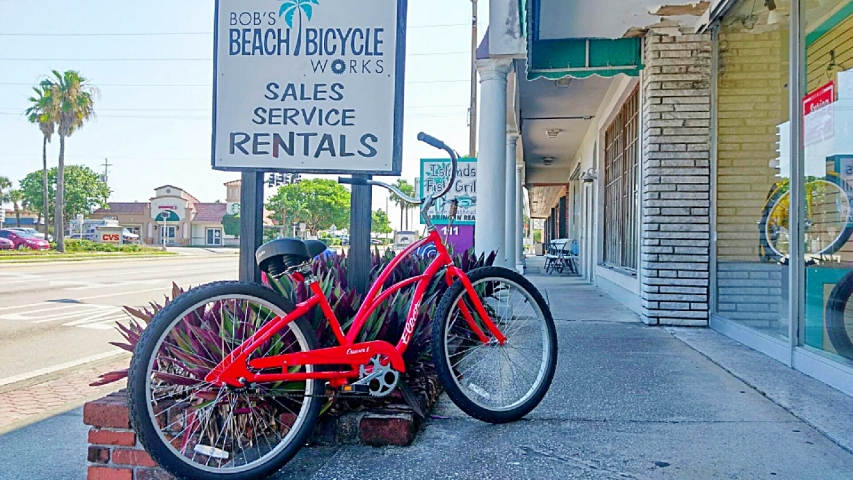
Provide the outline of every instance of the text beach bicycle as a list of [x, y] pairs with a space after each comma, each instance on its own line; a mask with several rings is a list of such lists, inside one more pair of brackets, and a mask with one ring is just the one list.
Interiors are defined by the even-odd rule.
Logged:
[[[466, 274], [454, 264], [427, 212], [454, 185], [458, 155], [441, 141], [421, 133], [418, 139], [451, 155], [452, 173], [442, 192], [419, 199], [409, 197], [392, 186], [371, 180], [339, 179], [343, 183], [382, 186], [410, 203], [419, 205], [429, 236], [414, 243], [393, 259], [370, 290], [346, 333], [310, 271], [310, 260], [326, 250], [322, 242], [280, 238], [261, 246], [255, 254], [262, 270], [274, 278], [286, 276], [309, 287], [314, 296], [296, 305], [267, 287], [247, 282], [217, 282], [188, 290], [157, 313], [143, 333], [133, 355], [128, 380], [128, 399], [132, 424], [142, 445], [161, 466], [177, 477], [191, 479], [252, 479], [271, 475], [291, 459], [306, 442], [317, 421], [323, 402], [332, 394], [385, 396], [392, 392], [405, 368], [402, 356], [416, 327], [423, 296], [432, 281], [446, 281], [450, 286], [436, 310], [432, 334], [432, 356], [439, 378], [452, 401], [466, 413], [485, 422], [502, 423], [518, 420], [539, 405], [553, 379], [557, 358], [556, 330], [548, 306], [534, 286], [516, 271], [498, 267], [481, 267]], [[398, 345], [382, 341], [356, 342], [359, 332], [371, 314], [392, 294], [404, 286], [416, 289]], [[431, 243], [438, 252], [424, 273], [384, 289], [385, 282], [404, 257]], [[318, 349], [316, 335], [303, 315], [320, 307], [340, 345]]]

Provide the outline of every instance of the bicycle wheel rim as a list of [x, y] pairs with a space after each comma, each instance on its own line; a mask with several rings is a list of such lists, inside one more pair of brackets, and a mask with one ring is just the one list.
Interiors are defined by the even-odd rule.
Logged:
[[[221, 474], [235, 474], [253, 470], [273, 460], [289, 445], [304, 426], [307, 414], [314, 399], [310, 395], [314, 388], [314, 380], [304, 381], [304, 388], [299, 390], [305, 395], [297, 412], [286, 408], [294, 417], [286, 435], [280, 437], [275, 445], [266, 440], [269, 450], [252, 460], [249, 459], [248, 450], [244, 450], [242, 458], [245, 463], [241, 465], [224, 467], [221, 461], [218, 466], [209, 464], [211, 459], [224, 454], [225, 448], [219, 449], [219, 438], [223, 439], [223, 448], [228, 440], [227, 431], [229, 424], [235, 432], [233, 423], [239, 422], [235, 415], [252, 414], [251, 398], [248, 394], [232, 393], [227, 386], [213, 387], [216, 392], [212, 407], [220, 406], [220, 399], [228, 396], [230, 411], [224, 422], [225, 426], [212, 445], [208, 445], [197, 443], [190, 448], [189, 437], [174, 437], [170, 439], [166, 437], [168, 427], [172, 426], [171, 413], [166, 414], [166, 425], [161, 428], [158, 419], [164, 412], [156, 413], [151, 384], [154, 374], [154, 366], [167, 338], [179, 323], [204, 306], [210, 304], [225, 304], [223, 302], [240, 300], [253, 302], [266, 308], [268, 312], [265, 318], [256, 322], [256, 328], [264, 324], [276, 316], [283, 316], [287, 314], [273, 303], [251, 295], [237, 294], [230, 294], [207, 298], [182, 311], [167, 327], [158, 339], [146, 368], [146, 402], [149, 422], [153, 424], [160, 442], [168, 448], [173, 455], [191, 467], [205, 472]], [[302, 351], [310, 349], [304, 333], [292, 322], [281, 331], [292, 334]], [[261, 424], [256, 417], [252, 423], [250, 418], [245, 425], [260, 430], [270, 427], [269, 421], [266, 425]], [[195, 433], [193, 426], [194, 419], [188, 421], [185, 416], [185, 422], [177, 425], [184, 427], [180, 434], [191, 428], [190, 435]], [[236, 412], [241, 396], [248, 405], [249, 412]], [[202, 414], [204, 420], [209, 423], [215, 413], [215, 408], [205, 409], [210, 415]], [[213, 448], [207, 451], [208, 455], [202, 454], [196, 449], [196, 445]], [[304, 371], [313, 372], [313, 366], [304, 366]], [[205, 463], [195, 462], [196, 458], [202, 459], [208, 457]], [[243, 341], [249, 335], [247, 331], [240, 336]], [[283, 407], [281, 402], [271, 397], [272, 401]], [[175, 442], [181, 439], [181, 448], [176, 447]], [[207, 355], [215, 355], [207, 346]], [[228, 454], [236, 462], [239, 456]], [[260, 447], [260, 437], [255, 437]], [[223, 349], [223, 357], [229, 353]], [[279, 420], [279, 428], [285, 425]], [[238, 446], [243, 439], [237, 438]], [[207, 427], [199, 424], [202, 430]], [[199, 385], [207, 383], [200, 380]], [[251, 442], [252, 438], [244, 440]], [[193, 454], [188, 458], [187, 453]], [[259, 387], [266, 391], [266, 387]]]
[[774, 253], [780, 258], [785, 258], [788, 254], [788, 249], [786, 248], [782, 251], [778, 242], [774, 240], [772, 229], [776, 228], [778, 237], [788, 241], [783, 244], [789, 245], [788, 227], [783, 225], [783, 222], [776, 221], [779, 218], [784, 218], [786, 222], [789, 214], [788, 207], [788, 200], [790, 197], [790, 193], [786, 192], [778, 198], [770, 209], [764, 224], [764, 233], [767, 244]]
[[[848, 196], [841, 186], [827, 180], [817, 180], [810, 183], [811, 187], [806, 194], [812, 198], [807, 203], [807, 217], [810, 221], [805, 233], [806, 239], [806, 251], [815, 255], [830, 255], [836, 252], [849, 238], [848, 221], [850, 213], [850, 204]], [[811, 251], [815, 241], [818, 246], [815, 251]], [[829, 194], [821, 195], [821, 190], [827, 190]]]
[[[545, 382], [552, 349], [544, 314], [532, 295], [518, 283], [503, 277], [488, 277], [475, 281], [473, 285], [492, 319], [508, 340], [504, 346], [499, 345], [482, 323], [478, 321], [480, 328], [491, 339], [488, 345], [476, 339], [470, 350], [480, 349], [477, 353], [473, 351], [452, 351], [449, 339], [453, 331], [461, 326], [469, 331], [466, 340], [471, 341], [471, 331], [458, 307], [459, 302], [463, 301], [473, 315], [477, 316], [465, 290], [455, 299], [444, 329], [444, 356], [457, 388], [472, 402], [483, 409], [500, 412], [513, 410], [526, 403], [534, 397]], [[521, 334], [536, 338], [541, 349], [539, 354], [528, 355], [527, 360], [535, 359], [537, 363], [518, 363], [522, 358], [507, 351], [514, 348], [517, 353]], [[509, 402], [489, 401], [495, 398], [505, 398], [505, 379], [519, 378], [525, 381], [531, 379], [527, 388], [519, 395], [514, 395]], [[493, 282], [504, 284], [504, 288], [491, 288], [492, 292], [502, 292], [500, 299], [493, 294], [484, 299], [482, 285]], [[536, 321], [535, 328], [526, 329], [531, 324], [512, 321], [528, 310]], [[479, 376], [474, 373], [497, 371], [500, 382], [496, 385], [490, 385], [486, 375]], [[523, 305], [519, 308], [506, 308], [514, 305], [513, 298]], [[533, 367], [532, 376], [524, 367]], [[508, 320], [505, 314], [512, 311], [512, 315]], [[510, 288], [512, 292], [507, 294], [505, 288]], [[483, 363], [472, 365], [476, 360]], [[487, 361], [487, 355], [491, 355], [491, 360]], [[460, 365], [467, 361], [468, 365]]]

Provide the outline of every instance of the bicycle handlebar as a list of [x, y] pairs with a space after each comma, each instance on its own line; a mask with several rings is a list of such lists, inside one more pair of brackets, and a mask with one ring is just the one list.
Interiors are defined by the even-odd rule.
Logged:
[[[441, 192], [432, 195], [433, 199], [443, 197], [455, 182], [458, 163], [458, 154], [443, 142], [425, 133], [421, 132], [417, 135], [418, 140], [436, 148], [447, 152], [451, 160], [451, 175], [449, 180]], [[422, 204], [427, 200], [424, 198], [418, 199], [411, 197], [404, 193], [398, 188], [383, 182], [353, 177], [338, 177], [338, 182], [343, 184], [358, 185], [373, 185], [382, 187], [389, 190], [408, 203], [416, 205]]]

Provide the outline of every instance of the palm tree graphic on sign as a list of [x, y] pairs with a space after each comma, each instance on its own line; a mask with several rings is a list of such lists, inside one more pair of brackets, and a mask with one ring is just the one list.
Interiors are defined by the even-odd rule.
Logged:
[[298, 35], [294, 51], [294, 55], [299, 55], [301, 44], [301, 39], [304, 19], [310, 22], [313, 12], [313, 5], [319, 5], [319, 0], [287, 0], [282, 3], [279, 12], [279, 16], [283, 16], [288, 26], [292, 29], [294, 17], [298, 12], [299, 24]]

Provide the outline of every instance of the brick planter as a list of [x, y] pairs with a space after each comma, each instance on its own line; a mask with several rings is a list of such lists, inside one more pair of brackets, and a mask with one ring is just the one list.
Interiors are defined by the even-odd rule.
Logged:
[[[135, 433], [131, 431], [125, 389], [88, 403], [84, 407], [84, 423], [92, 427], [88, 435], [88, 480], [152, 480], [173, 478], [159, 467], [144, 450], [137, 440]], [[410, 444], [422, 423], [422, 419], [407, 406], [393, 405], [382, 409], [323, 416], [316, 428], [312, 440], [312, 444], [328, 446], [347, 444], [364, 444], [374, 446], [404, 446]], [[425, 396], [419, 400], [430, 411], [437, 399], [437, 395]], [[437, 380], [431, 377], [430, 382], [437, 384]]]

